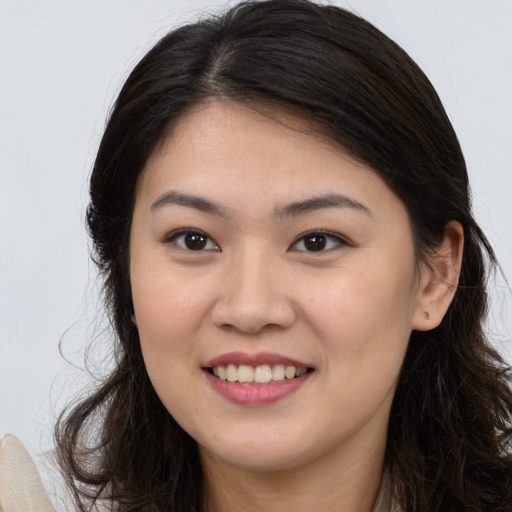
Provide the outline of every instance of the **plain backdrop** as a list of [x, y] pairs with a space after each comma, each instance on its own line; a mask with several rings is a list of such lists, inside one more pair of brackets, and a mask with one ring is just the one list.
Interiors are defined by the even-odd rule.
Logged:
[[[9, 431], [17, 435], [34, 454], [52, 447], [52, 426], [59, 411], [90, 379], [82, 363], [86, 346], [95, 339], [91, 353], [98, 367], [105, 366], [110, 338], [101, 328], [106, 325], [97, 300], [98, 284], [93, 265], [88, 262], [88, 243], [83, 222], [87, 196], [87, 180], [110, 106], [131, 68], [156, 41], [174, 26], [197, 18], [203, 12], [217, 12], [231, 3], [197, 0], [0, 0], [0, 437]], [[363, 15], [405, 48], [429, 76], [441, 97], [461, 141], [472, 181], [475, 213], [494, 246], [508, 280], [512, 282], [512, 237], [509, 230], [512, 219], [512, 174], [511, 170], [512, 116], [512, 0], [340, 0], [336, 2]], [[497, 345], [512, 353], [505, 343], [512, 335], [511, 295], [502, 277], [495, 282], [489, 328]], [[59, 353], [60, 342], [65, 358]]]

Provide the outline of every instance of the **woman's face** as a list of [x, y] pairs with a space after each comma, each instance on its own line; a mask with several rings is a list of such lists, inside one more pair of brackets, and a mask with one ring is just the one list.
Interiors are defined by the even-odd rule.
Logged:
[[407, 210], [377, 174], [309, 131], [306, 123], [283, 113], [267, 117], [233, 102], [216, 100], [203, 103], [182, 119], [150, 159], [137, 189], [130, 243], [130, 273], [135, 313], [145, 365], [157, 394], [175, 419], [198, 443], [203, 460], [260, 470], [293, 468], [330, 457], [359, 460], [367, 451], [383, 453], [391, 403], [408, 340], [420, 311], [415, 256]]

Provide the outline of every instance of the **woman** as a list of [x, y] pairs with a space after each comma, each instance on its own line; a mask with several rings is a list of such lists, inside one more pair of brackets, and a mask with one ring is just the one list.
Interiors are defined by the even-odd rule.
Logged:
[[367, 22], [346, 11], [298, 0], [273, 0], [239, 5], [223, 15], [177, 29], [160, 41], [137, 66], [121, 91], [104, 134], [91, 179], [88, 223], [95, 246], [95, 259], [105, 278], [105, 297], [118, 338], [117, 367], [96, 392], [62, 418], [57, 430], [60, 461], [83, 511], [92, 505], [120, 510], [280, 510], [286, 508], [327, 510], [512, 511], [510, 444], [511, 399], [506, 366], [487, 341], [481, 327], [486, 307], [486, 257], [494, 265], [494, 253], [472, 216], [465, 163], [456, 137], [436, 94], [426, 77], [400, 48]]

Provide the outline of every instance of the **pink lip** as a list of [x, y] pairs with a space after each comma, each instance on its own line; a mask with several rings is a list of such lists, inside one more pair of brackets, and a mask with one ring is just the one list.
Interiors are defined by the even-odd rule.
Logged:
[[240, 352], [232, 352], [230, 353], [223, 354], [207, 362], [204, 366], [206, 368], [211, 368], [217, 366], [225, 366], [229, 364], [254, 366], [265, 365], [275, 365], [279, 364], [295, 366], [297, 368], [308, 368], [313, 366], [278, 354], [268, 353], [251, 354]]
[[280, 364], [294, 366], [298, 368], [311, 368], [312, 365], [277, 354], [271, 353], [264, 353], [252, 354], [241, 352], [231, 352], [216, 357], [207, 362], [203, 367], [203, 372], [213, 389], [232, 402], [241, 405], [262, 405], [274, 402], [290, 394], [303, 385], [313, 372], [309, 372], [300, 377], [280, 381], [269, 384], [243, 384], [224, 381], [214, 376], [208, 369], [218, 366], [226, 366], [230, 364], [255, 366]]
[[309, 372], [300, 377], [288, 379], [270, 384], [254, 384], [254, 385], [234, 383], [222, 380], [216, 377], [204, 368], [203, 372], [213, 389], [235, 404], [250, 406], [265, 405], [279, 400], [295, 391], [304, 384], [313, 372]]

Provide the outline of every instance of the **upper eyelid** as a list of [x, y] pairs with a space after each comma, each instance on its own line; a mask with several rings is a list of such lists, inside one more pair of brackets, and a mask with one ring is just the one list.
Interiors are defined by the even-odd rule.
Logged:
[[190, 228], [186, 227], [184, 228], [180, 228], [173, 230], [168, 233], [167, 232], [163, 238], [163, 241], [170, 241], [178, 236], [190, 233], [197, 233], [205, 236], [213, 240], [211, 236], [207, 233], [204, 231], [197, 228]]

